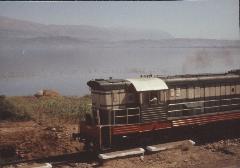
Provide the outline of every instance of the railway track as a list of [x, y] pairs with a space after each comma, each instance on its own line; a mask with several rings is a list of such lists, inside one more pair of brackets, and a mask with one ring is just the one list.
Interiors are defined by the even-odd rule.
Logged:
[[48, 162], [52, 164], [53, 165], [57, 165], [75, 163], [82, 163], [93, 162], [97, 160], [97, 154], [93, 153], [94, 152], [84, 151], [80, 151], [82, 152], [72, 153], [68, 154], [60, 155], [53, 156], [40, 158], [27, 160], [21, 160], [8, 162], [0, 164], [0, 168], [1, 166], [14, 165], [21, 164], [28, 163], [26, 164], [37, 163], [44, 163]]
[[[174, 130], [172, 131], [170, 136], [158, 142], [154, 142], [151, 144], [146, 145], [148, 146], [155, 144], [164, 143], [165, 143], [169, 141], [173, 142], [176, 141], [189, 139], [189, 138], [196, 142], [196, 146], [200, 146], [205, 144], [208, 143], [216, 142], [220, 140], [232, 139], [239, 138], [240, 136], [239, 128], [240, 126], [240, 121], [236, 121], [226, 122], [222, 122], [215, 125], [207, 125], [203, 127], [199, 128], [186, 128]], [[98, 160], [99, 162], [98, 154], [92, 152], [86, 151], [82, 151], [80, 152], [54, 156], [38, 158], [37, 159], [25, 160], [20, 160], [2, 163], [1, 162], [0, 167], [11, 165], [23, 164], [40, 163], [50, 163], [55, 167], [60, 167], [63, 165], [67, 165], [73, 168], [75, 163], [82, 164], [87, 163], [97, 165], [99, 164]], [[146, 150], [146, 146], [142, 147]], [[150, 155], [152, 154], [150, 153], [146, 153]], [[141, 147], [143, 146], [139, 146], [137, 147]]]

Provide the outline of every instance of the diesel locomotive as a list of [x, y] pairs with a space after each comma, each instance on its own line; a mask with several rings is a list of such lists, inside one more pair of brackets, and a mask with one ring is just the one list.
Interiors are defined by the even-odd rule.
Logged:
[[216, 74], [193, 74], [169, 76], [146, 75], [139, 78], [123, 79], [97, 79], [89, 81], [87, 84], [90, 88], [92, 101], [92, 110], [91, 114], [87, 114], [85, 121], [80, 122], [80, 128], [79, 136], [88, 148], [92, 148], [96, 150], [102, 150], [111, 148], [115, 146], [118, 138], [131, 136], [140, 138], [142, 134], [156, 132], [160, 130], [173, 129], [177, 127], [200, 125], [223, 121], [240, 119], [240, 70], [231, 70], [226, 73]]

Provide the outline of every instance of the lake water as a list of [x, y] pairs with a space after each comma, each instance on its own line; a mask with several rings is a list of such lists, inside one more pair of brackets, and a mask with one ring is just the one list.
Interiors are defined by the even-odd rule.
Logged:
[[0, 94], [11, 95], [33, 95], [37, 91], [44, 88], [57, 90], [64, 95], [72, 95], [81, 96], [90, 92], [86, 84], [88, 81], [95, 78], [125, 78], [138, 77], [142, 74], [158, 74], [167, 75], [191, 73], [205, 73], [224, 72], [233, 69], [240, 68], [240, 48], [162, 48], [140, 47], [127, 47], [121, 48], [115, 47], [97, 47], [93, 48], [76, 46], [71, 47], [43, 48], [33, 47], [25, 48], [22, 54], [22, 48], [0, 50], [0, 54], [5, 55], [0, 57], [3, 66], [0, 69]]

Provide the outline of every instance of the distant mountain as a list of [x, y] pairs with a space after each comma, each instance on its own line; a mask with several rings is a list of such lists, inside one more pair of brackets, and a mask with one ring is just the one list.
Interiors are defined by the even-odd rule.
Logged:
[[131, 40], [121, 41], [115, 44], [121, 45], [136, 46], [136, 45], [144, 47], [149, 47], [168, 48], [239, 48], [240, 46], [240, 40], [225, 40], [205, 39], [186, 39], [177, 38], [173, 39], [165, 39], [159, 40], [145, 39]]
[[98, 44], [102, 46], [113, 47], [121, 47], [125, 46], [130, 47], [168, 47], [173, 48], [177, 47], [186, 48], [204, 48], [211, 47], [209, 48], [220, 47], [236, 48], [240, 47], [240, 40], [225, 40], [203, 39], [177, 39], [168, 33], [160, 30], [157, 32], [141, 30], [134, 30], [115, 28], [105, 28], [93, 26], [83, 25], [48, 25], [27, 21], [9, 18], [0, 16], [0, 44], [9, 46], [13, 45], [15, 46], [27, 44], [34, 45], [32, 44], [43, 45], [60, 45], [65, 44], [70, 45], [77, 44]]
[[42, 41], [46, 36], [49, 41], [49, 37], [53, 37], [53, 40], [57, 36], [64, 37], [68, 37], [81, 39], [80, 41], [84, 40], [97, 41], [101, 40], [102, 41], [113, 41], [125, 40], [148, 39], [156, 39], [154, 40], [174, 38], [168, 33], [163, 31], [154, 32], [148, 31], [131, 30], [127, 30], [110, 28], [104, 28], [92, 26], [84, 25], [49, 25], [41, 24], [33, 22], [9, 18], [0, 16], [0, 38], [31, 38], [40, 37]]

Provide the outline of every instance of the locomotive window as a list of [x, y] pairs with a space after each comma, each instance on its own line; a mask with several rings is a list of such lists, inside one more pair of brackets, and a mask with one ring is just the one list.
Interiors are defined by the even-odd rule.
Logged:
[[132, 117], [128, 117], [128, 124], [140, 123], [139, 122], [139, 116], [130, 116]]
[[128, 124], [137, 123], [139, 122], [140, 112], [139, 108], [130, 108], [126, 109], [117, 109], [113, 110], [113, 114], [114, 118], [113, 120], [114, 122], [112, 123], [117, 124]]
[[104, 124], [102, 125], [107, 124], [109, 123], [109, 111], [105, 110], [99, 110], [100, 120], [100, 124]]
[[150, 96], [149, 99], [150, 97], [149, 103], [152, 104], [157, 104], [158, 102], [158, 92], [156, 91], [152, 91], [154, 92], [150, 92]]
[[139, 109], [138, 108], [134, 108], [130, 109], [129, 107], [128, 111], [128, 115], [138, 115], [139, 113]]
[[115, 119], [115, 124], [126, 124], [127, 122], [127, 117], [125, 117], [119, 118], [121, 117]]
[[133, 94], [129, 94], [128, 96], [128, 100], [126, 101], [130, 102], [134, 102], [134, 98]]
[[120, 109], [118, 110], [114, 110], [115, 112], [115, 116], [122, 116], [127, 115], [127, 111], [124, 109]]

